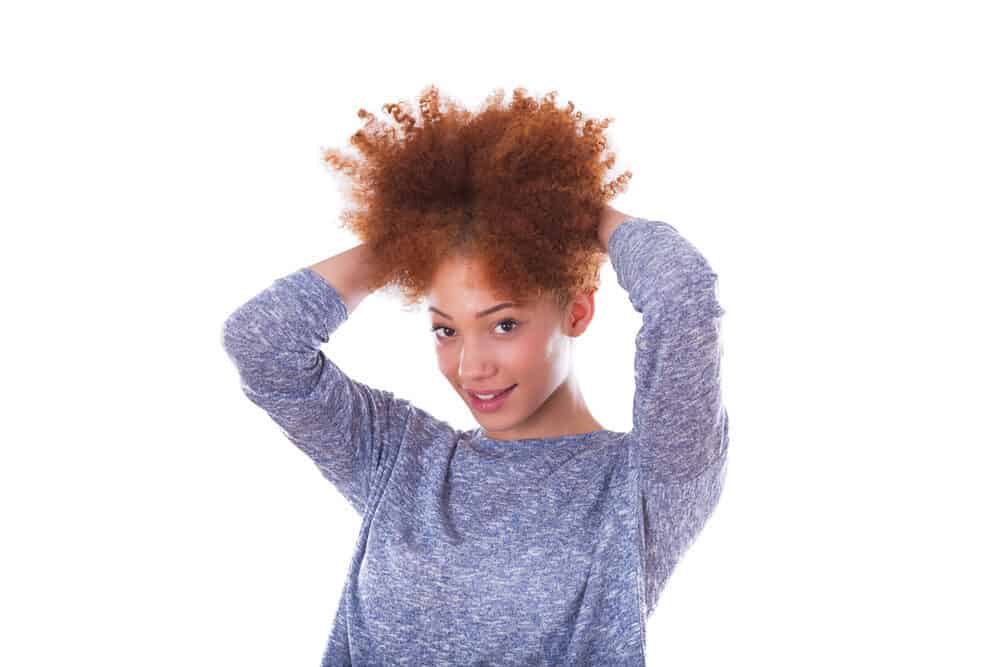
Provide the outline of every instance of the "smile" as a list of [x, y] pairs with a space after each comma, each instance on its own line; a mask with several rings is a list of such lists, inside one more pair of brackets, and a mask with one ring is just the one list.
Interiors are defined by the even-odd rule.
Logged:
[[506, 399], [518, 385], [515, 384], [487, 399], [481, 398], [474, 392], [467, 390], [474, 408], [480, 411], [491, 412], [499, 409]]

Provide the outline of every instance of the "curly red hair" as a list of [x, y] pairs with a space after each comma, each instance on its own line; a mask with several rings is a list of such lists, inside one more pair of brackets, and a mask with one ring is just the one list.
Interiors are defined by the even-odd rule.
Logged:
[[443, 260], [457, 256], [479, 260], [489, 289], [501, 298], [528, 299], [549, 295], [564, 309], [574, 294], [599, 288], [599, 271], [607, 256], [596, 232], [602, 207], [625, 188], [633, 173], [626, 171], [605, 185], [604, 176], [615, 163], [615, 153], [604, 154], [608, 144], [603, 132], [614, 119], [585, 119], [570, 101], [564, 109], [555, 104], [556, 91], [548, 92], [540, 101], [516, 87], [511, 104], [504, 106], [504, 89], [496, 88], [475, 114], [446, 97], [432, 84], [420, 93], [418, 122], [406, 101], [382, 106], [402, 129], [380, 122], [362, 107], [357, 113], [366, 123], [349, 140], [361, 153], [360, 159], [328, 147], [322, 153], [326, 164], [350, 178], [349, 199], [358, 206], [341, 213], [342, 225], [373, 248], [372, 290], [391, 284], [399, 289], [408, 307], [426, 298], [434, 273]]

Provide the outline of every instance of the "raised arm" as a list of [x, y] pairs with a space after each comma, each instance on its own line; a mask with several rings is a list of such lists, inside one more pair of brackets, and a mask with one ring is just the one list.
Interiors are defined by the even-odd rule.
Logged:
[[242, 392], [276, 422], [288, 439], [313, 460], [323, 474], [361, 515], [366, 509], [369, 493], [388, 461], [393, 460], [402, 430], [415, 409], [409, 402], [350, 378], [319, 349], [369, 292], [365, 270], [367, 247], [361, 245], [278, 279], [231, 314], [224, 323], [222, 335], [224, 349], [240, 373]]
[[720, 320], [725, 311], [718, 302], [716, 292], [717, 277], [704, 256], [672, 226], [664, 222], [627, 217], [613, 226], [608, 243], [609, 256], [620, 284], [627, 292], [634, 308], [642, 314], [642, 324], [635, 340], [635, 393], [633, 405], [633, 430], [628, 434], [640, 468], [645, 556], [647, 614], [652, 612], [674, 567], [700, 532], [718, 502], [725, 476], [728, 447], [728, 416], [722, 402], [720, 376], [722, 350]]

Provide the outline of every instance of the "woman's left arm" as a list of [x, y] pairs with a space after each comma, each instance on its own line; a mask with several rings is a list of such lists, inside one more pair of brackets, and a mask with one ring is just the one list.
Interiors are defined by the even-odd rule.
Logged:
[[647, 614], [651, 614], [674, 567], [703, 528], [719, 499], [725, 476], [728, 447], [728, 416], [722, 401], [720, 379], [722, 349], [720, 321], [724, 311], [716, 296], [717, 277], [704, 256], [669, 223], [612, 214], [604, 216], [601, 231], [608, 231], [609, 255], [618, 279], [643, 321], [635, 341], [635, 388], [632, 429], [627, 440], [639, 470], [644, 551], [645, 589], [644, 600]]
[[725, 311], [717, 300], [717, 276], [702, 253], [668, 223], [625, 215], [608, 207], [602, 217], [598, 233], [606, 245], [620, 285], [625, 289], [634, 308], [642, 315], [642, 324], [635, 342], [635, 393], [633, 410], [634, 432], [641, 444], [642, 472], [651, 478], [694, 476], [724, 453], [727, 416], [721, 398], [720, 367], [722, 353], [721, 318]]

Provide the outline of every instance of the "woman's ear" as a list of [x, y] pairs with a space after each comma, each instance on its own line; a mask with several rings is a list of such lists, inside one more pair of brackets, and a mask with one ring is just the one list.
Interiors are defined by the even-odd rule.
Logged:
[[593, 318], [595, 313], [595, 290], [589, 290], [591, 291], [579, 293], [569, 304], [567, 310], [566, 325], [568, 330], [567, 335], [574, 337], [581, 335], [586, 329]]

